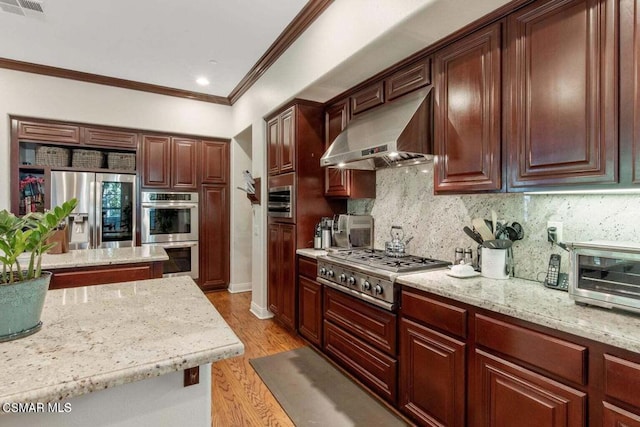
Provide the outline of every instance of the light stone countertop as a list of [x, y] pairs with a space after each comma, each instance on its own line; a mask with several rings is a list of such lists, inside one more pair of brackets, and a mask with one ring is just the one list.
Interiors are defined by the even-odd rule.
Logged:
[[24, 338], [0, 344], [0, 406], [6, 402], [47, 402], [60, 400], [213, 362], [243, 354], [245, 347], [191, 278], [182, 276], [48, 291], [42, 317], [43, 327], [39, 332]]
[[542, 283], [514, 278], [506, 280], [496, 280], [484, 278], [480, 276], [463, 279], [451, 277], [446, 274], [449, 270], [442, 269], [423, 273], [401, 275], [396, 281], [406, 287], [422, 290], [458, 301], [547, 327], [635, 352], [640, 352], [640, 315], [589, 306], [585, 307], [576, 305], [566, 292], [545, 288]]
[[305, 248], [303, 249], [297, 249], [296, 253], [299, 255], [305, 256], [309, 258], [317, 259], [318, 256], [322, 256], [327, 254], [327, 251], [322, 249]]
[[[143, 245], [134, 247], [72, 250], [66, 253], [60, 254], [44, 254], [42, 260], [42, 270], [53, 269], [85, 267], [106, 265], [127, 264], [160, 261], [164, 261], [168, 260], [168, 256], [163, 248], [151, 245]], [[19, 258], [21, 265], [27, 266], [29, 254], [24, 254]]]

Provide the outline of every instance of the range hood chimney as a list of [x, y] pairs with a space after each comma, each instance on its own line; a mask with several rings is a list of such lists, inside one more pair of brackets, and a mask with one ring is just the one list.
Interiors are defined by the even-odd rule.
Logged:
[[337, 167], [349, 169], [373, 170], [386, 167], [412, 165], [433, 161], [433, 107], [431, 91], [432, 86], [423, 89], [356, 116], [336, 138], [321, 158], [320, 163], [322, 167]]

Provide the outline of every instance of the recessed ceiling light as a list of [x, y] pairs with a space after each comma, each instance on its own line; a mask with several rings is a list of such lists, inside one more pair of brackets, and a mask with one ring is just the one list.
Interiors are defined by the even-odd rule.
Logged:
[[213, 65], [217, 65], [218, 63], [218, 61], [214, 59], [210, 59], [208, 62]]
[[204, 86], [208, 86], [210, 83], [208, 79], [204, 77], [200, 77], [196, 79], [196, 83], [199, 85]]

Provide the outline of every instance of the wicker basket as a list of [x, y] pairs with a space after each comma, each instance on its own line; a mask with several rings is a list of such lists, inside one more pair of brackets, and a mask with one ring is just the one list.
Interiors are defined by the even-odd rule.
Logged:
[[136, 162], [136, 158], [134, 153], [120, 153], [112, 152], [107, 154], [107, 163], [109, 169], [120, 170], [124, 170], [131, 171], [135, 170]]
[[72, 156], [72, 167], [97, 168], [102, 168], [103, 162], [103, 155], [101, 151], [88, 150], [74, 149]]
[[35, 164], [39, 166], [69, 167], [69, 149], [60, 147], [46, 146], [38, 146], [36, 149], [35, 160]]

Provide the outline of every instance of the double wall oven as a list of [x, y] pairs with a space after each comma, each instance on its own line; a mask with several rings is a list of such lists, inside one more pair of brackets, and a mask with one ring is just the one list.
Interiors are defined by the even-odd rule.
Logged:
[[198, 193], [160, 192], [143, 192], [141, 204], [141, 244], [159, 246], [165, 249], [169, 257], [163, 266], [163, 277], [187, 275], [195, 279], [199, 277], [199, 268], [198, 263], [199, 251], [198, 232], [199, 228], [198, 213]]

